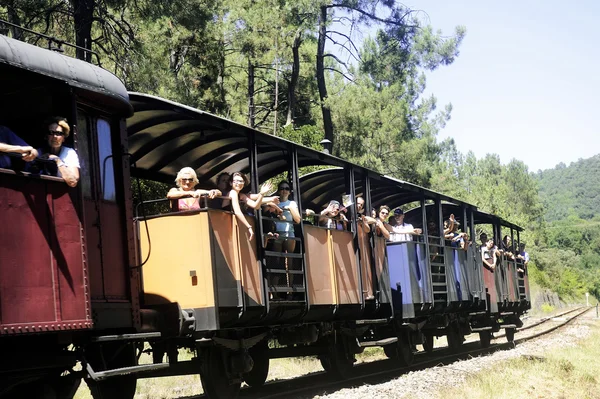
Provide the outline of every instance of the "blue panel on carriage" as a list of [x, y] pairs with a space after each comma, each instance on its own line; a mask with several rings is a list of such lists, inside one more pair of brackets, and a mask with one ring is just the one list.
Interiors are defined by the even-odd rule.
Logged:
[[469, 279], [468, 266], [468, 259], [467, 252], [461, 249], [453, 249], [453, 257], [454, 269], [456, 272], [458, 283], [457, 289], [459, 300], [466, 301], [470, 301], [471, 288]]
[[432, 298], [431, 281], [428, 277], [430, 273], [424, 274], [422, 269], [427, 269], [427, 265], [425, 262], [424, 245], [414, 242], [405, 242], [401, 243], [391, 243], [387, 245], [390, 282], [392, 293], [392, 298], [395, 311], [402, 309], [402, 318], [411, 318], [415, 317], [415, 304], [431, 303]]

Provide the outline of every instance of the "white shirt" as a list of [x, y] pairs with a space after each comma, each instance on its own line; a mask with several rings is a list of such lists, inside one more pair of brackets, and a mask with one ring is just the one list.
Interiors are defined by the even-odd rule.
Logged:
[[[80, 162], [78, 156], [76, 152], [73, 148], [62, 146], [60, 152], [58, 156], [66, 166], [80, 168]], [[57, 173], [57, 177], [62, 177], [60, 170]]]
[[406, 223], [402, 223], [404, 224], [392, 226], [392, 232], [390, 235], [390, 241], [394, 242], [407, 241], [412, 241], [412, 234], [408, 233], [414, 231], [414, 227], [410, 224]]

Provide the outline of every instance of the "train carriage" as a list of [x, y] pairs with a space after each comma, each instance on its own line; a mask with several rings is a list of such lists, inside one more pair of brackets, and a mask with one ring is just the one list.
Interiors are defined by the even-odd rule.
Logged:
[[[518, 241], [520, 228], [468, 204], [410, 183], [394, 179], [336, 158], [213, 115], [151, 95], [128, 93], [116, 77], [98, 67], [0, 35], [0, 77], [3, 93], [1, 122], [34, 146], [40, 142], [41, 120], [50, 115], [66, 115], [74, 128], [67, 144], [75, 148], [81, 160], [79, 185], [71, 189], [62, 179], [47, 176], [16, 160], [12, 169], [0, 169], [0, 214], [11, 226], [0, 234], [0, 348], [11, 355], [0, 370], [0, 395], [36, 397], [53, 388], [58, 397], [71, 397], [82, 377], [86, 379], [94, 397], [132, 398], [137, 379], [198, 373], [209, 398], [235, 397], [242, 381], [254, 387], [265, 383], [270, 358], [317, 355], [326, 371], [343, 378], [350, 372], [357, 353], [370, 346], [382, 346], [388, 356], [410, 364], [416, 343], [432, 351], [433, 337], [447, 335], [451, 347], [459, 348], [466, 333], [480, 331], [483, 343], [489, 331], [514, 329], [529, 306], [527, 273], [520, 261], [504, 260], [497, 273], [487, 273], [474, 246], [466, 251], [452, 247], [444, 240], [443, 221], [453, 212], [474, 238], [476, 224], [488, 224], [498, 236], [508, 228]], [[293, 224], [292, 251], [273, 246], [265, 226], [274, 219], [257, 210], [246, 214], [243, 223], [229, 210], [205, 198], [198, 210], [150, 212], [145, 204], [133, 208], [131, 191], [139, 185], [131, 177], [172, 184], [180, 168], [190, 165], [198, 175], [201, 187], [212, 188], [219, 173], [240, 171], [252, 177], [247, 190], [254, 192], [267, 180], [287, 179], [304, 220]], [[391, 242], [359, 228], [355, 201], [360, 194], [369, 208], [385, 204], [405, 209], [407, 220], [424, 230], [411, 241]], [[345, 228], [332, 228], [310, 216], [309, 208], [319, 214], [331, 199], [342, 200], [349, 222]], [[153, 364], [137, 365], [137, 359], [145, 345], [152, 355]], [[178, 349], [189, 348], [197, 355], [186, 362], [178, 358]], [[248, 241], [245, 223], [253, 226], [257, 237]], [[73, 369], [79, 361], [84, 371]]]

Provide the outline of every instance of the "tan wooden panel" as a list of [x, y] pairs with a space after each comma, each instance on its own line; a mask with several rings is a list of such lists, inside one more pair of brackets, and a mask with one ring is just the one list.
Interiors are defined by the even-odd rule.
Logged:
[[308, 282], [308, 292], [310, 303], [315, 305], [332, 304], [337, 304], [335, 292], [334, 270], [329, 239], [329, 231], [315, 226], [304, 225], [304, 236], [306, 252], [305, 256]]
[[[203, 213], [183, 215], [172, 215], [148, 220], [148, 225], [152, 250], [148, 262], [142, 267], [145, 303], [149, 305], [171, 302], [177, 302], [184, 308], [202, 308], [213, 307], [215, 303], [214, 280], [213, 272], [208, 219], [207, 213]], [[140, 234], [141, 251], [143, 256], [148, 253], [148, 242], [146, 234]]]
[[[257, 248], [259, 237], [256, 233], [252, 241], [248, 241], [245, 226], [239, 226], [239, 236], [240, 262], [242, 274], [242, 286], [250, 301], [246, 306], [258, 306], [264, 303], [262, 292], [261, 276], [260, 271], [261, 266], [257, 256]], [[255, 219], [247, 216], [246, 218], [248, 222], [253, 228], [254, 233], [258, 231], [255, 227]]]
[[331, 232], [333, 253], [336, 280], [338, 304], [357, 304], [361, 302], [361, 293], [359, 288], [358, 265], [353, 243], [353, 237], [351, 232], [344, 231], [332, 230]]
[[375, 237], [375, 259], [376, 269], [375, 267], [377, 277], [380, 278], [384, 268], [386, 264], [385, 260], [386, 252], [386, 242], [385, 238], [379, 237]]
[[217, 243], [225, 259], [227, 266], [237, 281], [241, 281], [241, 275], [239, 265], [239, 258], [237, 240], [237, 234], [234, 236], [233, 232], [236, 231], [237, 227], [234, 220], [235, 216], [229, 213], [220, 211], [209, 211], [208, 214], [210, 218], [210, 226], [211, 228]]
[[359, 225], [358, 232], [358, 238], [360, 254], [361, 272], [363, 296], [365, 299], [373, 296], [373, 280], [371, 264], [371, 248], [369, 240], [369, 236]]

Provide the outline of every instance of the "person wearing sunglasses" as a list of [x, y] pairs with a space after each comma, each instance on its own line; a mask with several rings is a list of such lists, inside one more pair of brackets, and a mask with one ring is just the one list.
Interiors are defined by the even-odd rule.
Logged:
[[383, 236], [386, 240], [390, 240], [390, 236], [391, 226], [385, 221], [390, 213], [390, 208], [386, 205], [382, 205], [379, 209], [378, 216], [376, 219], [376, 232], [377, 236]]
[[295, 237], [294, 230], [294, 224], [300, 223], [301, 218], [297, 203], [294, 201], [289, 199], [291, 192], [291, 187], [288, 181], [283, 181], [278, 184], [279, 207], [283, 210], [281, 220], [281, 222], [276, 222], [276, 232], [279, 236], [279, 238], [274, 244], [274, 251], [281, 252], [286, 252], [293, 253], [295, 250], [296, 242], [293, 238]]
[[35, 159], [38, 155], [38, 151], [29, 145], [22, 139], [6, 126], [0, 126], [0, 168], [12, 169], [13, 165], [11, 159], [8, 155], [4, 155], [3, 153], [12, 153], [21, 154], [21, 159], [26, 162], [29, 162]]
[[184, 167], [179, 171], [175, 180], [177, 187], [170, 190], [167, 195], [167, 198], [171, 200], [171, 209], [175, 211], [196, 210], [200, 209], [199, 197], [205, 195], [212, 199], [223, 194], [217, 189], [208, 190], [202, 189], [195, 189], [195, 187], [199, 182], [196, 172], [190, 167]]
[[254, 232], [253, 228], [246, 219], [240, 207], [240, 203], [244, 203], [249, 207], [256, 210], [260, 207], [264, 200], [266, 193], [272, 191], [273, 187], [272, 183], [268, 182], [264, 183], [261, 187], [259, 193], [255, 196], [252, 194], [246, 194], [241, 192], [248, 183], [246, 175], [240, 172], [235, 172], [230, 176], [230, 181], [232, 189], [225, 195], [231, 202], [232, 209], [238, 220], [238, 221], [248, 229], [249, 239], [250, 241], [254, 236]]
[[45, 172], [53, 176], [60, 177], [71, 187], [75, 187], [80, 177], [79, 169], [80, 167], [80, 162], [76, 151], [72, 148], [64, 145], [65, 140], [69, 137], [70, 131], [70, 127], [66, 118], [60, 117], [52, 117], [46, 121], [45, 145], [37, 151], [41, 154], [40, 158], [54, 161], [55, 165], [45, 168]]

